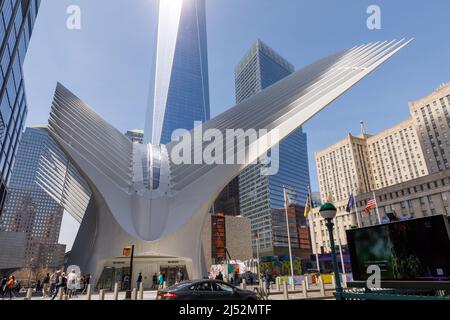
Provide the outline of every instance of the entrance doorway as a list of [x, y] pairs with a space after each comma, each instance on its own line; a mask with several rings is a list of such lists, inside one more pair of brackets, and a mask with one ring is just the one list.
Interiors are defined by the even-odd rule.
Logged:
[[119, 283], [119, 290], [126, 290], [123, 282], [125, 275], [129, 276], [130, 272], [130, 268], [128, 267], [114, 268], [116, 267], [105, 267], [100, 277], [98, 283], [97, 281], [96, 289], [101, 290], [99, 289], [104, 289], [108, 291], [113, 291], [115, 283]]
[[179, 280], [177, 275], [181, 270], [184, 275], [184, 280], [189, 280], [189, 278], [187, 272], [186, 266], [163, 266], [163, 264], [160, 268], [160, 271], [164, 278], [164, 282], [165, 280], [167, 284], [167, 286], [171, 286], [175, 285], [178, 281]]

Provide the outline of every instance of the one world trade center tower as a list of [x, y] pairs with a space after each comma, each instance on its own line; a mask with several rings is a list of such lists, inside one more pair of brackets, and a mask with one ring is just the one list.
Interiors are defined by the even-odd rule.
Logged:
[[146, 143], [150, 142], [154, 145], [170, 143], [173, 132], [178, 129], [193, 130], [195, 122], [204, 122], [210, 119], [208, 67], [205, 0], [160, 0], [156, 56], [153, 95], [150, 115], [151, 119], [146, 119], [147, 128], [151, 123], [151, 130], [146, 130]]

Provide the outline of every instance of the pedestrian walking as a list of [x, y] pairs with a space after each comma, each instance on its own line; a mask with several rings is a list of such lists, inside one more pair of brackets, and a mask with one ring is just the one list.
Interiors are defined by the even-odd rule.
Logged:
[[139, 289], [142, 282], [142, 273], [140, 272], [137, 279], [137, 289]]
[[81, 293], [82, 295], [85, 294], [90, 283], [90, 280], [91, 276], [92, 275], [88, 274], [83, 277], [83, 285], [84, 287], [82, 293]]
[[163, 289], [164, 283], [164, 277], [162, 273], [160, 272], [158, 276], [158, 285], [159, 289]]
[[49, 296], [53, 296], [57, 284], [60, 271], [59, 270], [55, 272], [50, 276], [50, 285]]
[[67, 279], [67, 290], [69, 300], [71, 298], [72, 298], [75, 293], [76, 289], [76, 285], [77, 277], [76, 270], [72, 269], [70, 273], [68, 274]]
[[126, 273], [123, 279], [123, 286], [124, 290], [128, 290], [130, 289], [129, 286], [129, 275], [127, 274]]
[[152, 278], [152, 289], [157, 289], [158, 285], [158, 277], [157, 273], [154, 273], [153, 277]]
[[6, 284], [8, 280], [7, 276], [5, 275], [3, 275], [1, 279], [0, 288], [0, 295], [2, 298], [5, 291], [6, 285]]
[[76, 280], [75, 290], [74, 294], [76, 298], [82, 291], [82, 284], [83, 280], [82, 278], [81, 273], [77, 273]]
[[57, 271], [56, 276], [56, 280], [55, 289], [51, 300], [54, 300], [58, 294], [58, 293], [61, 287], [64, 291], [65, 285], [65, 274], [60, 271]]
[[49, 296], [49, 291], [50, 279], [50, 275], [51, 274], [47, 273], [42, 282], [43, 284], [43, 289], [42, 294], [43, 292], [43, 298], [45, 298]]
[[15, 277], [14, 276], [10, 276], [7, 281], [4, 289], [2, 298], [3, 298], [7, 295], [9, 295], [9, 299], [12, 299], [13, 296], [15, 296], [13, 292], [16, 285]]

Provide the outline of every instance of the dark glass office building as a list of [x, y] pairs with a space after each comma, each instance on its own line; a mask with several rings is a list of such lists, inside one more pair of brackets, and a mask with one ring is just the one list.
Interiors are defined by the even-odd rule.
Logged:
[[37, 16], [40, 0], [0, 0], [1, 15], [0, 28], [0, 55], [1, 59], [0, 96], [0, 191], [0, 209], [2, 209], [6, 198], [8, 182], [10, 178], [15, 156], [23, 129], [27, 113], [27, 105], [24, 88], [23, 72], [22, 68], [35, 21]]
[[208, 71], [207, 46], [205, 0], [178, 0], [174, 1], [161, 1], [159, 11], [158, 39], [156, 56], [155, 81], [152, 121], [152, 144], [166, 144], [170, 142], [174, 130], [181, 129], [192, 130], [195, 122], [204, 122], [210, 118], [209, 88]]
[[[260, 254], [265, 255], [283, 255], [288, 253], [288, 244], [284, 206], [284, 199], [283, 186], [287, 186], [291, 199], [296, 205], [289, 209], [290, 234], [294, 253], [300, 256], [310, 254], [310, 248], [307, 238], [307, 229], [302, 207], [306, 204], [309, 181], [309, 172], [307, 152], [307, 136], [300, 127], [279, 145], [279, 168], [278, 173], [271, 175], [261, 175], [262, 164], [252, 165], [239, 176], [239, 186], [240, 214], [251, 220], [252, 233], [254, 237], [257, 233], [259, 237]], [[287, 61], [262, 41], [258, 40], [237, 66], [235, 73], [236, 99], [238, 103], [243, 101], [291, 74], [295, 71], [294, 66]], [[253, 247], [256, 248], [256, 240], [253, 238]]]

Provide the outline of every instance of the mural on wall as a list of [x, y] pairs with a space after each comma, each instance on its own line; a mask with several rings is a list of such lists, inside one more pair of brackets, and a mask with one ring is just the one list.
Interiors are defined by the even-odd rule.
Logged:
[[[288, 256], [268, 256], [260, 259], [260, 271], [263, 273], [268, 273], [273, 276], [287, 276], [291, 274], [290, 260]], [[301, 261], [298, 257], [293, 257], [293, 261], [294, 273], [298, 275], [302, 274], [302, 268]]]

